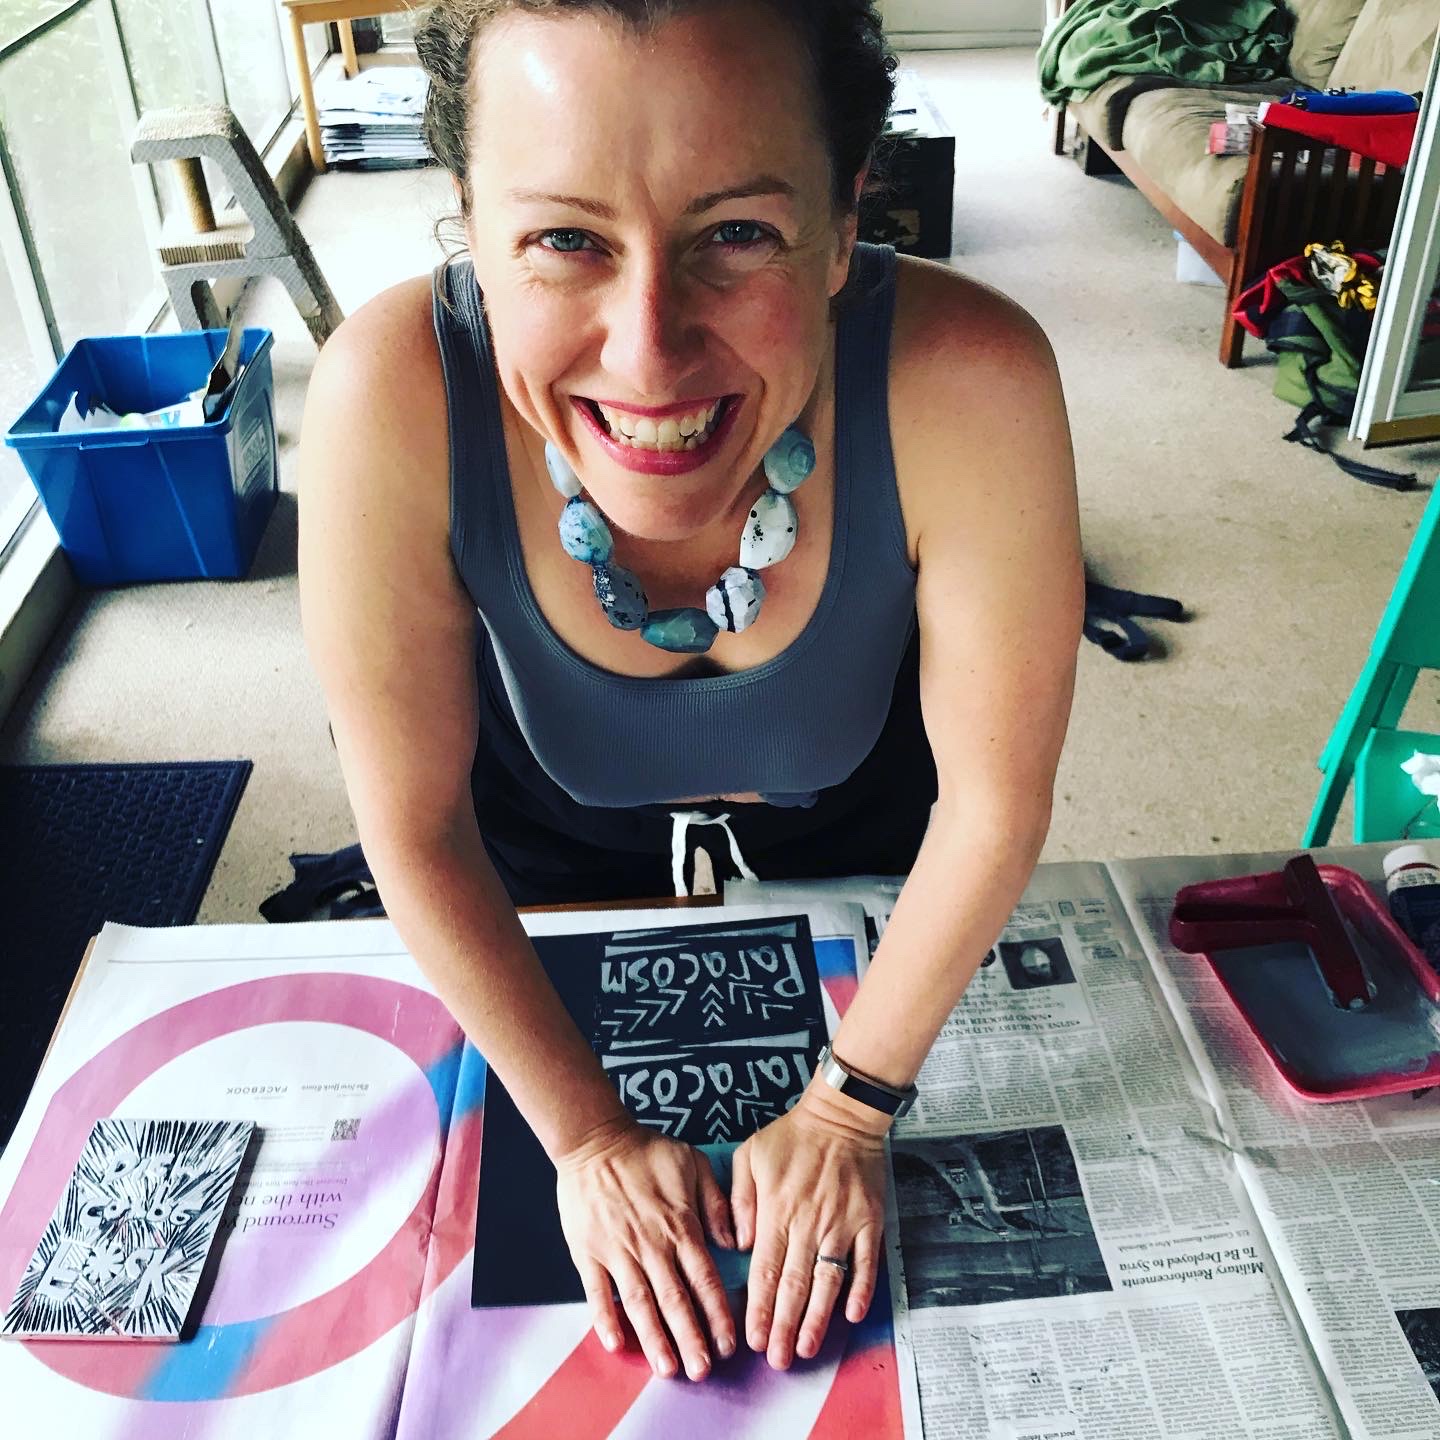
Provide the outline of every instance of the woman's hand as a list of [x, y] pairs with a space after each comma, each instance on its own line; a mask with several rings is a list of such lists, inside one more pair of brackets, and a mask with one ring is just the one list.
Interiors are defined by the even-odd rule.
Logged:
[[873, 1121], [823, 1096], [812, 1086], [789, 1113], [767, 1125], [738, 1149], [734, 1158], [732, 1204], [739, 1247], [753, 1249], [749, 1272], [746, 1335], [752, 1350], [765, 1350], [772, 1367], [786, 1369], [795, 1355], [810, 1359], [820, 1350], [834, 1305], [845, 1284], [846, 1272], [821, 1256], [848, 1262], [850, 1287], [844, 1314], [853, 1323], [863, 1319], [874, 1292], [882, 1239], [886, 1182], [883, 1137], [888, 1120], [872, 1111]]
[[655, 1373], [666, 1378], [676, 1374], [676, 1349], [691, 1380], [703, 1379], [710, 1371], [710, 1352], [696, 1312], [702, 1313], [718, 1355], [727, 1359], [735, 1350], [735, 1328], [725, 1291], [705, 1243], [706, 1232], [719, 1245], [735, 1247], [728, 1204], [704, 1154], [628, 1119], [588, 1136], [582, 1144], [557, 1159], [557, 1190], [562, 1228], [585, 1289], [596, 1332], [608, 1351], [617, 1351], [624, 1344], [611, 1283]]

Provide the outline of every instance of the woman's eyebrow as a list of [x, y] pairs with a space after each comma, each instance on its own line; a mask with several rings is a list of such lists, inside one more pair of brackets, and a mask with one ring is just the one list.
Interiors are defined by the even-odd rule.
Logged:
[[[700, 195], [688, 202], [684, 213], [689, 216], [700, 214], [728, 200], [752, 198], [767, 195], [777, 195], [790, 200], [795, 199], [798, 193], [795, 186], [777, 176], [761, 175], [738, 185]], [[617, 218], [614, 210], [603, 202], [582, 196], [513, 188], [505, 191], [507, 199], [523, 203], [550, 203], [580, 210], [597, 218], [612, 221]]]

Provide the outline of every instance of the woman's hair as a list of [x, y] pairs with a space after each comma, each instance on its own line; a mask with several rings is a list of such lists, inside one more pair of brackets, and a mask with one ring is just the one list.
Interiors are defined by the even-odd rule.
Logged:
[[[872, 0], [759, 0], [794, 28], [808, 56], [822, 113], [819, 117], [830, 160], [833, 205], [839, 214], [853, 207], [855, 180], [873, 157], [893, 98], [896, 62], [884, 38], [882, 24]], [[418, 25], [415, 41], [420, 60], [430, 80], [424, 117], [424, 133], [434, 157], [458, 181], [463, 218], [469, 217], [473, 199], [469, 182], [470, 80], [476, 43], [489, 24], [509, 13], [557, 15], [588, 13], [615, 18], [641, 32], [677, 14], [725, 0], [435, 0]], [[879, 172], [872, 171], [872, 180], [879, 189]]]

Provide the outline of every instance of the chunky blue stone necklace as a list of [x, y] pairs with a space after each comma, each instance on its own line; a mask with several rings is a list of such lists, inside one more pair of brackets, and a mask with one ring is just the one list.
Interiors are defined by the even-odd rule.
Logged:
[[784, 559], [793, 548], [799, 527], [791, 495], [815, 468], [815, 449], [810, 439], [792, 424], [766, 453], [763, 464], [769, 486], [750, 509], [740, 539], [738, 565], [727, 568], [705, 595], [705, 608], [683, 607], [650, 611], [645, 589], [631, 572], [612, 562], [614, 543], [609, 526], [596, 505], [582, 494], [582, 481], [557, 448], [548, 441], [545, 447], [546, 465], [553, 485], [566, 500], [559, 522], [560, 541], [567, 554], [592, 568], [595, 595], [610, 624], [620, 630], [638, 630], [645, 641], [668, 652], [695, 654], [708, 651], [720, 630], [740, 633], [757, 619], [766, 591], [758, 572]]

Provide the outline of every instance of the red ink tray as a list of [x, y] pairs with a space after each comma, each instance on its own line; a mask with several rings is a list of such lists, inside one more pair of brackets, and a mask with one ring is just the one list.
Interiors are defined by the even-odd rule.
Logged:
[[1344, 1009], [1336, 1000], [1335, 937], [1297, 910], [1285, 870], [1194, 884], [1178, 891], [1170, 924], [1171, 943], [1184, 952], [1203, 955], [1283, 1079], [1295, 1093], [1312, 1102], [1348, 1101], [1440, 1085], [1440, 976], [1396, 923], [1362, 876], [1342, 866], [1314, 866], [1338, 915], [1353, 957], [1358, 955], [1371, 995], [1361, 1009]]

